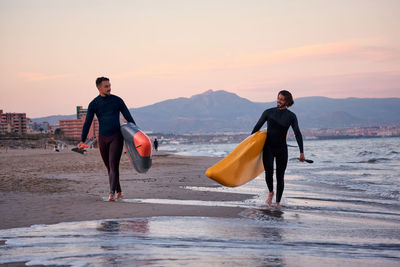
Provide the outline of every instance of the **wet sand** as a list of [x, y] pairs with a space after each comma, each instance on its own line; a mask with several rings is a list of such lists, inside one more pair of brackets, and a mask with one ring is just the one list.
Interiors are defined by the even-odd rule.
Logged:
[[[90, 150], [84, 156], [69, 150], [64, 150], [58, 153], [50, 150], [31, 149], [0, 151], [0, 215], [0, 229], [31, 226], [37, 224], [49, 224], [65, 222], [89, 220], [162, 216], [236, 217], [242, 209], [233, 207], [216, 207], [181, 205], [149, 204], [141, 203], [107, 202], [102, 199], [108, 196], [108, 177], [98, 150]], [[218, 186], [215, 182], [205, 177], [204, 173], [207, 168], [216, 162], [218, 158], [198, 157], [183, 157], [157, 151], [153, 156], [153, 165], [147, 174], [139, 174], [134, 171], [127, 157], [123, 155], [121, 160], [120, 173], [121, 186], [126, 198], [135, 199], [149, 198], [214, 201], [218, 200], [235, 201], [242, 200], [252, 197], [252, 195], [212, 192], [191, 191], [182, 187], [187, 186]]]

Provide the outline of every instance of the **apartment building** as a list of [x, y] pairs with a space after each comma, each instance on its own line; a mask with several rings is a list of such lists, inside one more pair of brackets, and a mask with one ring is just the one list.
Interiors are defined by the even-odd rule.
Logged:
[[3, 110], [0, 110], [0, 134], [12, 133], [21, 134], [26, 134], [27, 132], [27, 122], [26, 113], [3, 113]]
[[[84, 114], [78, 119], [64, 120], [60, 120], [59, 123], [59, 127], [61, 130], [64, 136], [72, 138], [77, 139], [77, 140], [81, 138], [82, 129], [86, 118], [86, 114]], [[98, 119], [94, 118], [92, 123], [88, 134], [88, 138], [96, 137], [97, 138], [98, 137], [99, 127]]]

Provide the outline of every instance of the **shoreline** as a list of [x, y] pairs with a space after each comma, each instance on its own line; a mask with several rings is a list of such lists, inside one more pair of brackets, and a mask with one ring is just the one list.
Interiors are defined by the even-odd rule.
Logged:
[[[66, 149], [58, 153], [50, 150], [36, 149], [11, 149], [6, 153], [0, 153], [0, 165], [3, 170], [0, 176], [0, 212], [2, 216], [0, 223], [0, 229], [6, 229], [18, 227], [26, 227], [38, 224], [51, 224], [63, 222], [109, 219], [149, 217], [160, 216], [180, 216], [225, 217], [230, 218], [237, 217], [244, 208], [234, 207], [216, 207], [188, 205], [111, 202], [105, 201], [101, 198], [108, 196], [108, 180], [105, 167], [97, 149], [89, 150], [84, 156]], [[223, 201], [239, 201], [251, 198], [254, 195], [219, 192], [207, 192], [195, 191], [184, 188], [185, 186], [204, 187], [219, 187], [220, 185], [205, 176], [204, 171], [220, 159], [216, 157], [203, 157], [179, 156], [164, 152], [156, 152], [153, 156], [153, 167], [145, 174], [139, 174], [134, 171], [129, 160], [124, 154], [121, 158], [120, 171], [121, 185], [125, 198], [143, 199], [151, 198], [188, 200]]]

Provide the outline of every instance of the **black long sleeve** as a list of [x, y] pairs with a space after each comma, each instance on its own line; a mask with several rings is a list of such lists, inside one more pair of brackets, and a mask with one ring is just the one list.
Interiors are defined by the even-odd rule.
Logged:
[[303, 140], [302, 135], [299, 128], [297, 118], [294, 114], [294, 119], [292, 124], [291, 125], [292, 128], [294, 132], [295, 136], [297, 142], [299, 147], [300, 153], [302, 153], [304, 152], [303, 147]]
[[127, 107], [122, 99], [121, 98], [120, 106], [120, 110], [122, 114], [127, 121], [127, 122], [131, 122], [135, 124], [136, 126], [136, 124]]
[[99, 134], [103, 136], [111, 136], [120, 130], [120, 112], [127, 121], [136, 124], [128, 109], [123, 100], [119, 97], [114, 95], [110, 95], [103, 97], [99, 95], [94, 99], [93, 99], [89, 105], [86, 119], [82, 130], [81, 141], [83, 142], [86, 140], [94, 115], [96, 115], [98, 119], [99, 123]]
[[269, 110], [264, 111], [258, 121], [254, 127], [252, 133], [250, 134], [253, 134], [261, 129], [261, 128], [267, 120], [268, 118], [268, 112], [266, 112]]
[[252, 134], [260, 130], [266, 121], [268, 125], [267, 132], [267, 137], [266, 144], [275, 147], [286, 145], [286, 139], [288, 130], [290, 126], [292, 127], [301, 153], [303, 153], [303, 142], [302, 135], [299, 128], [297, 118], [295, 114], [289, 110], [285, 109], [281, 110], [277, 108], [272, 108], [265, 110], [256, 124], [253, 129]]
[[89, 104], [88, 110], [87, 112], [85, 121], [83, 127], [81, 135], [81, 141], [84, 142], [85, 142], [93, 120], [95, 112], [94, 111], [93, 103]]

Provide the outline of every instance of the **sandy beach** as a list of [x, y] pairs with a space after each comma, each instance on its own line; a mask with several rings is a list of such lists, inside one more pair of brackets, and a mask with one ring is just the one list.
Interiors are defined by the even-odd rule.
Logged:
[[[89, 150], [85, 156], [64, 149], [58, 153], [50, 150], [30, 149], [11, 149], [7, 152], [0, 149], [0, 266], [52, 266], [56, 265], [75, 266], [175, 266], [179, 265], [206, 266], [398, 266], [400, 261], [398, 254], [400, 246], [399, 233], [400, 209], [398, 200], [400, 152], [397, 145], [400, 139], [307, 141], [307, 154], [316, 161], [312, 164], [296, 161], [297, 149], [289, 149], [289, 164], [285, 177], [285, 190], [281, 209], [265, 205], [266, 188], [263, 174], [244, 185], [234, 188], [223, 187], [204, 176], [206, 169], [220, 159], [213, 154], [209, 157], [182, 156], [164, 151], [153, 154], [153, 165], [147, 174], [136, 174], [127, 157], [123, 154], [120, 170], [121, 183], [125, 198], [123, 202], [108, 202], [108, 178], [98, 150]], [[180, 145], [174, 153], [222, 152], [231, 148], [223, 144], [208, 147], [202, 144]]]
[[[37, 224], [51, 224], [63, 222], [117, 218], [126, 218], [160, 216], [175, 216], [236, 217], [242, 209], [231, 207], [214, 207], [183, 205], [172, 205], [137, 203], [107, 202], [102, 199], [108, 195], [108, 178], [98, 150], [90, 150], [84, 156], [66, 149], [58, 153], [51, 150], [31, 149], [0, 151], [0, 211], [2, 215], [0, 221], [0, 229], [31, 226]], [[126, 198], [149, 198], [195, 200], [221, 200], [232, 201], [243, 200], [251, 197], [251, 195], [214, 192], [203, 192], [188, 190], [183, 186], [217, 186], [217, 184], [206, 177], [204, 173], [207, 168], [216, 162], [219, 158], [199, 157], [182, 157], [163, 152], [158, 152], [153, 155], [153, 165], [147, 174], [139, 174], [134, 171], [128, 158], [123, 154], [121, 161], [120, 172], [121, 185]]]

